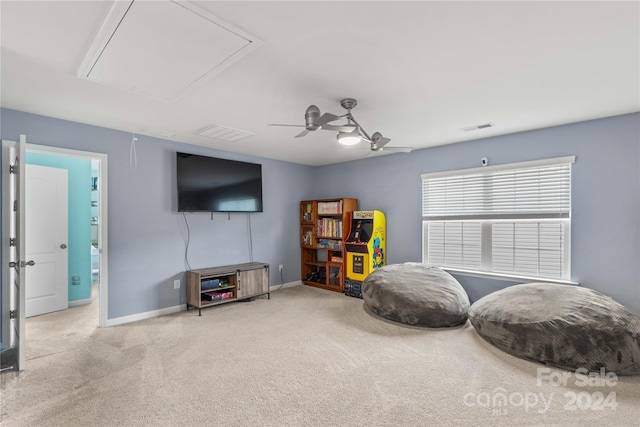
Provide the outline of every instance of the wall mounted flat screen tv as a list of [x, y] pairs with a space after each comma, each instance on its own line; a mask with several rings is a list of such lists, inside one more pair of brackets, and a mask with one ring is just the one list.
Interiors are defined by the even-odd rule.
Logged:
[[262, 176], [261, 165], [252, 163], [177, 152], [176, 154], [178, 211], [183, 212], [263, 212], [262, 189]]

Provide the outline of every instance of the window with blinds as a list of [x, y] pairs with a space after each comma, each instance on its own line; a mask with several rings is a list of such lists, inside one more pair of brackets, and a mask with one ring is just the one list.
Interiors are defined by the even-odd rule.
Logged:
[[563, 280], [570, 280], [571, 165], [575, 160], [575, 156], [456, 171], [422, 174], [423, 248], [423, 262], [445, 268], [474, 272]]

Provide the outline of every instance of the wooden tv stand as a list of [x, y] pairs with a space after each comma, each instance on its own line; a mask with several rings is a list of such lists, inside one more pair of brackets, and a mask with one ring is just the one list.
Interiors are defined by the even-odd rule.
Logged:
[[202, 308], [250, 298], [266, 294], [270, 300], [269, 275], [269, 265], [265, 263], [254, 262], [248, 263], [187, 271], [187, 311], [190, 307], [197, 308], [200, 316]]

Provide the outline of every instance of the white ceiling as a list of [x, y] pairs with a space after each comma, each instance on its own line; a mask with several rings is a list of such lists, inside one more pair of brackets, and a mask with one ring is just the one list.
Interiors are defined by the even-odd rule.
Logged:
[[[191, 4], [263, 42], [258, 48], [211, 76], [175, 101], [160, 100], [141, 94], [79, 78], [77, 74], [114, 2], [106, 1], [1, 1], [1, 107], [132, 132], [156, 136], [161, 131], [166, 139], [315, 166], [363, 158], [367, 150], [341, 150], [333, 132], [322, 130], [295, 139], [301, 128], [267, 126], [271, 123], [303, 124], [305, 108], [314, 103], [321, 111], [342, 115], [341, 98], [352, 97], [359, 101], [352, 114], [369, 134], [378, 131], [392, 140], [388, 145], [421, 148], [640, 111], [640, 2], [527, 2], [343, 1], [293, 2], [199, 1]], [[120, 55], [116, 70], [139, 70], [152, 61], [158, 71], [177, 68], [171, 54], [164, 58], [150, 58], [140, 55]], [[254, 134], [231, 143], [198, 135], [194, 132], [213, 124]], [[460, 128], [494, 122], [494, 127], [465, 133]], [[147, 31], [142, 23], [139, 34], [153, 35], [153, 26]], [[188, 34], [192, 41], [199, 34]]]

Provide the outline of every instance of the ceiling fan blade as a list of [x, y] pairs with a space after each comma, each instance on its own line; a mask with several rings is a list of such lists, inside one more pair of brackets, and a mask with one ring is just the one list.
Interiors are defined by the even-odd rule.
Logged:
[[377, 150], [371, 150], [374, 151], [393, 152], [403, 152], [408, 153], [412, 151], [412, 147], [388, 147], [384, 148], [380, 148]]
[[382, 137], [381, 135], [381, 137], [377, 139], [374, 143], [376, 148], [380, 149], [386, 145], [387, 143], [391, 141], [391, 139], [390, 138]]
[[296, 137], [296, 138], [305, 136], [305, 135], [309, 133], [309, 131], [310, 130], [306, 129], [304, 130], [294, 137]]
[[385, 146], [387, 143], [391, 141], [391, 139], [389, 138], [384, 137], [380, 132], [375, 132], [371, 137], [371, 144], [373, 151], [378, 150]]
[[340, 117], [330, 113], [324, 113], [313, 123], [318, 126], [322, 126], [332, 121], [334, 121], [340, 118]]
[[305, 125], [291, 124], [267, 124], [267, 126], [274, 126], [291, 127], [305, 127]]

